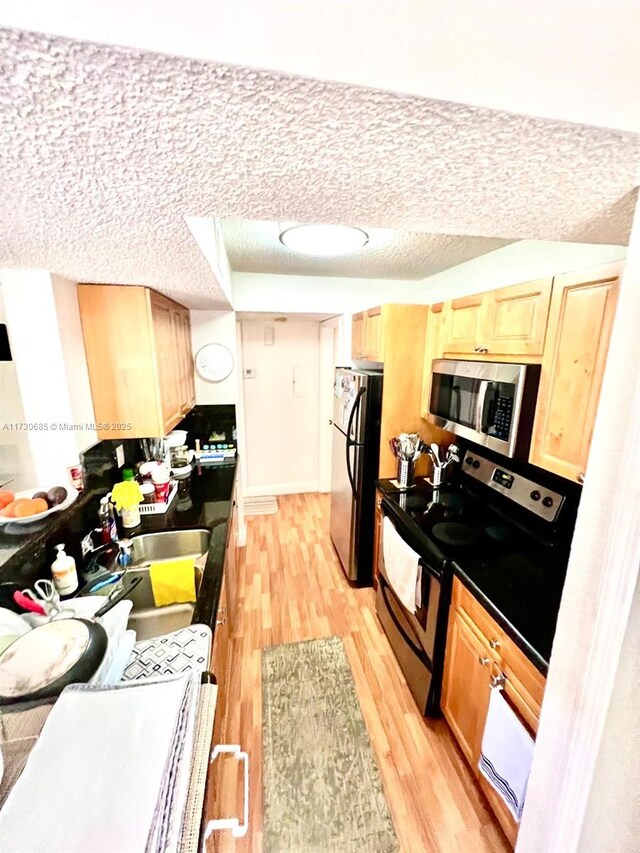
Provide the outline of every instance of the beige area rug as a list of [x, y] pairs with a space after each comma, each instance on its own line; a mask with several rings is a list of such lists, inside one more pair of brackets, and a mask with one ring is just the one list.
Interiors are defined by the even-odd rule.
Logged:
[[325, 639], [267, 647], [262, 654], [263, 704], [263, 756], [264, 812], [263, 853], [390, 853], [398, 850], [398, 843], [356, 694], [354, 682], [342, 641], [338, 636]]

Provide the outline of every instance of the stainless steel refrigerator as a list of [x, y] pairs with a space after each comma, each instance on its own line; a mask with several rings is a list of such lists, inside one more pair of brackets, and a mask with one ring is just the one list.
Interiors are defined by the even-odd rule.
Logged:
[[383, 376], [381, 372], [342, 368], [336, 368], [334, 396], [331, 509], [330, 530], [331, 538], [349, 582], [361, 586], [372, 585], [375, 486], [378, 476], [381, 408]]

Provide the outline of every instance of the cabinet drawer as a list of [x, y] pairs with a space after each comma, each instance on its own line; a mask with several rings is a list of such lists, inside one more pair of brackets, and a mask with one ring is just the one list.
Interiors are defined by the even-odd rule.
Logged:
[[464, 612], [472, 623], [474, 627], [486, 644], [493, 652], [495, 657], [501, 657], [507, 636], [503, 630], [489, 614], [486, 610], [458, 578], [454, 578], [452, 603]]
[[545, 678], [523, 652], [490, 615], [480, 603], [458, 578], [454, 578], [453, 585], [452, 604], [460, 610], [472, 624], [478, 635], [485, 643], [506, 677], [535, 713], [539, 717], [546, 682]]

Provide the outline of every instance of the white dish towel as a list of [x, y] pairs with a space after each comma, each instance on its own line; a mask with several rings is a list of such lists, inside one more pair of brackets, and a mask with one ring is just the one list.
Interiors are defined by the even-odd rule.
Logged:
[[483, 736], [479, 766], [480, 771], [504, 801], [518, 823], [521, 818], [534, 749], [534, 741], [511, 708], [498, 688], [493, 688], [490, 693], [489, 708]]
[[397, 532], [395, 527], [388, 517], [384, 516], [383, 521], [383, 553], [385, 573], [391, 586], [406, 609], [414, 614], [421, 603], [421, 571], [419, 561], [419, 555], [407, 544]]

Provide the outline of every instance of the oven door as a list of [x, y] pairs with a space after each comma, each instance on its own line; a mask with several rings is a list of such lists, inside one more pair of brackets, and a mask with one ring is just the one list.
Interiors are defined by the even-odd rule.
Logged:
[[385, 573], [384, 563], [381, 557], [376, 598], [376, 611], [394, 653], [402, 670], [414, 699], [423, 714], [438, 715], [443, 661], [442, 614], [447, 608], [447, 603], [443, 599], [443, 589], [441, 575], [421, 561], [422, 583], [422, 603], [416, 614], [410, 613], [402, 604], [396, 595]]
[[[528, 428], [521, 421], [523, 398], [527, 377], [536, 373], [527, 365], [440, 359], [433, 361], [429, 416], [431, 422], [462, 437], [510, 457], [515, 455], [519, 430]], [[534, 392], [538, 390], [536, 380]]]

